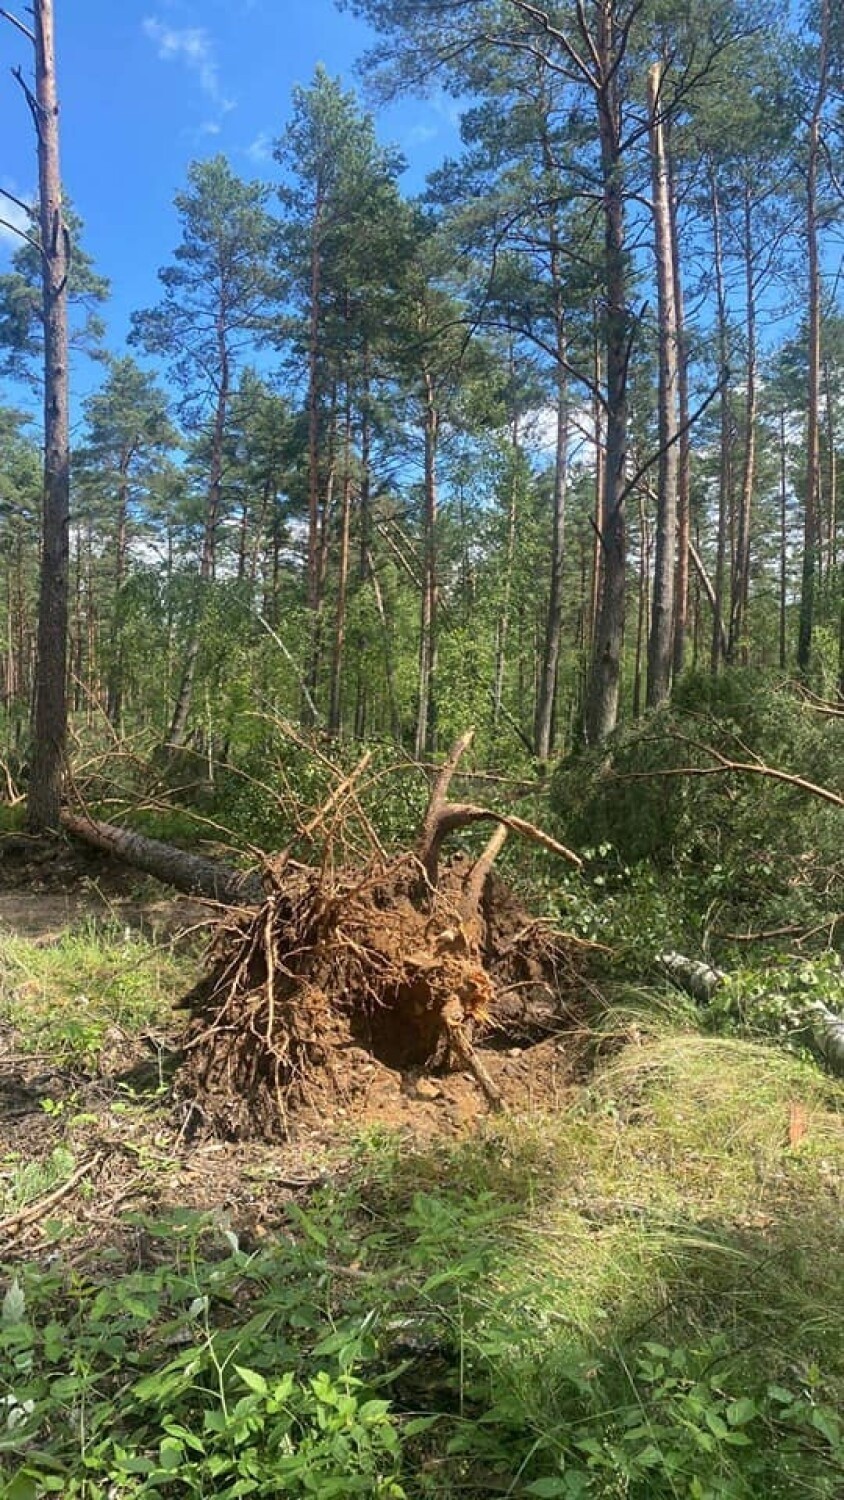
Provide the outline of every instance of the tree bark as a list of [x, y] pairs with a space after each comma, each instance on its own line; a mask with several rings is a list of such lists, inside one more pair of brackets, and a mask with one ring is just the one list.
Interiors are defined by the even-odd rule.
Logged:
[[724, 604], [728, 516], [731, 510], [732, 472], [732, 418], [730, 392], [725, 378], [729, 365], [729, 339], [727, 317], [727, 298], [724, 272], [720, 200], [714, 167], [710, 164], [710, 194], [712, 214], [714, 265], [718, 328], [718, 346], [722, 380], [720, 399], [720, 443], [716, 556], [713, 586], [714, 590], [713, 622], [711, 642], [711, 671], [717, 673], [725, 654]]
[[179, 748], [185, 744], [196, 671], [201, 645], [201, 633], [206, 601], [205, 596], [215, 572], [217, 534], [222, 511], [222, 489], [225, 433], [231, 389], [230, 358], [226, 333], [224, 312], [221, 306], [217, 315], [218, 369], [217, 374], [218, 382], [212, 438], [206, 508], [199, 576], [199, 589], [178, 692], [168, 734], [168, 745]]
[[743, 198], [747, 357], [745, 376], [745, 444], [736, 536], [735, 565], [732, 576], [730, 626], [728, 641], [728, 660], [734, 664], [739, 657], [746, 663], [747, 656], [746, 633], [746, 618], [749, 596], [751, 521], [756, 462], [756, 426], [758, 406], [756, 307], [756, 290], [753, 269], [753, 236], [751, 188], [746, 182]]
[[73, 836], [102, 851], [122, 860], [185, 893], [229, 905], [257, 905], [263, 901], [266, 894], [262, 878], [253, 871], [246, 873], [117, 826], [65, 812], [61, 815], [61, 826]]
[[437, 518], [438, 508], [437, 459], [439, 416], [436, 404], [433, 379], [427, 370], [425, 374], [423, 541], [423, 569], [420, 637], [418, 702], [415, 753], [418, 760], [435, 750], [437, 737], [436, 712], [436, 684], [438, 617]]
[[56, 78], [52, 0], [34, 0], [35, 88], [34, 114], [37, 128], [44, 343], [44, 497], [32, 764], [26, 821], [33, 833], [58, 829], [67, 725], [67, 651], [69, 563], [69, 395], [67, 285], [69, 266], [69, 240], [63, 217], [59, 144], [59, 109]]
[[809, 319], [807, 399], [806, 470], [804, 505], [804, 542], [797, 654], [797, 663], [802, 678], [808, 677], [811, 659], [818, 550], [818, 519], [820, 506], [821, 316], [822, 293], [818, 213], [818, 191], [822, 149], [821, 121], [827, 93], [830, 19], [830, 0], [820, 0], [820, 46], [818, 82], [809, 129], [806, 187], [806, 223]]
[[625, 508], [625, 474], [628, 444], [628, 375], [630, 324], [628, 308], [620, 92], [615, 13], [612, 0], [600, 0], [595, 40], [600, 87], [596, 91], [600, 145], [604, 236], [606, 404], [606, 441], [601, 522], [602, 582], [585, 716], [586, 740], [599, 744], [612, 732], [618, 721], [625, 614], [627, 543]]
[[352, 489], [351, 448], [351, 397], [347, 392], [343, 446], [344, 450], [340, 521], [340, 546], [338, 563], [337, 592], [329, 701], [328, 734], [334, 736], [339, 735], [341, 729], [342, 707], [342, 679], [346, 630], [346, 619], [350, 556]]
[[[543, 648], [540, 666], [534, 735], [535, 753], [539, 761], [546, 761], [551, 753], [553, 738], [554, 711], [557, 689], [563, 618], [563, 592], [565, 552], [565, 525], [568, 479], [569, 415], [568, 382], [564, 367], [561, 362], [558, 367], [555, 459], [553, 484], [551, 573]], [[559, 346], [565, 359], [565, 332], [562, 309], [559, 309], [557, 334]]]
[[659, 62], [649, 70], [648, 81], [654, 229], [655, 233], [659, 336], [659, 460], [656, 538], [651, 627], [648, 651], [647, 705], [655, 708], [666, 702], [670, 694], [674, 649], [678, 458], [678, 400], [677, 321], [669, 175], [661, 97], [664, 64]]
[[672, 156], [669, 150], [670, 203], [674, 282], [674, 294], [677, 330], [678, 404], [680, 431], [678, 451], [677, 502], [677, 562], [675, 586], [675, 600], [673, 677], [676, 682], [683, 671], [686, 645], [691, 554], [691, 436], [689, 402], [689, 354], [686, 328], [676, 195], [674, 188]]

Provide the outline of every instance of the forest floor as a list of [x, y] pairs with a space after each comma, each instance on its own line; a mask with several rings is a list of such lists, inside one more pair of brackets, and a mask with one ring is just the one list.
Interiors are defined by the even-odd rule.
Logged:
[[15, 836], [0, 854], [0, 1492], [4, 1499], [273, 1495], [449, 1500], [504, 1496], [749, 1500], [836, 1500], [844, 1491], [844, 1430], [836, 1409], [844, 1393], [844, 1085], [774, 1046], [700, 1033], [690, 1004], [653, 994], [623, 1009], [588, 1058], [571, 1032], [519, 1047], [478, 1049], [507, 1107], [495, 1115], [473, 1075], [393, 1069], [361, 1052], [329, 1113], [301, 1108], [290, 1141], [190, 1139], [171, 1087], [189, 1014], [177, 1006], [201, 972], [211, 910], [125, 872], [100, 856], [59, 845], [46, 856]]
[[[45, 849], [15, 835], [0, 856], [0, 1171], [11, 1185], [12, 1212], [0, 1217], [0, 1255], [36, 1255], [68, 1228], [86, 1259], [100, 1240], [113, 1250], [123, 1239], [127, 1213], [180, 1209], [211, 1212], [249, 1244], [283, 1222], [285, 1201], [311, 1189], [341, 1160], [352, 1136], [371, 1129], [400, 1132], [411, 1144], [458, 1139], [476, 1129], [490, 1114], [490, 1105], [472, 1074], [389, 1067], [359, 1046], [345, 1049], [342, 1073], [333, 1078], [330, 1117], [324, 1094], [299, 1107], [290, 1142], [190, 1140], [168, 1094], [189, 1017], [175, 1005], [194, 981], [219, 912], [212, 904], [179, 896], [102, 855], [64, 843]], [[525, 1046], [477, 1048], [508, 1112], [527, 1120], [559, 1112], [570, 1095], [578, 1062], [570, 1031]], [[14, 1182], [22, 1175], [44, 1190], [16, 1209]]]

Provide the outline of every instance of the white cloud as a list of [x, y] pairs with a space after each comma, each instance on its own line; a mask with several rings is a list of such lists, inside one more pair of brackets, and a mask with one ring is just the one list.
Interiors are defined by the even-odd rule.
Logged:
[[409, 147], [424, 144], [436, 138], [439, 133], [438, 126], [419, 122], [406, 132], [404, 139], [404, 144]]
[[273, 144], [273, 136], [267, 131], [261, 131], [245, 149], [245, 154], [252, 162], [257, 164], [269, 162], [272, 158]]
[[234, 103], [223, 95], [212, 39], [204, 28], [198, 27], [175, 28], [155, 17], [146, 17], [142, 24], [143, 33], [156, 46], [158, 57], [165, 62], [177, 61], [182, 63], [196, 78], [202, 91], [221, 111], [226, 112], [234, 108]]
[[21, 233], [31, 233], [33, 228], [31, 216], [19, 203], [27, 196], [21, 193], [10, 179], [3, 179], [2, 186], [13, 195], [12, 199], [0, 194], [0, 236], [0, 245], [11, 250], [17, 248], [22, 244]]

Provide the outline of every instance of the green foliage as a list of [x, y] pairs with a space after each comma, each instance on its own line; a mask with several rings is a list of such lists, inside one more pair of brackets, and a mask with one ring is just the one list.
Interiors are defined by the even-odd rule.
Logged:
[[[614, 1057], [560, 1117], [503, 1121], [481, 1138], [425, 1151], [383, 1132], [358, 1141], [343, 1172], [302, 1206], [285, 1203], [283, 1229], [250, 1252], [217, 1216], [183, 1210], [132, 1220], [149, 1252], [140, 1267], [103, 1245], [90, 1272], [62, 1264], [11, 1267], [0, 1290], [0, 1470], [8, 1496], [104, 1500], [109, 1496], [359, 1496], [435, 1500], [502, 1494], [619, 1500], [789, 1500], [795, 1493], [836, 1500], [844, 1480], [844, 1446], [837, 1408], [844, 1390], [841, 1227], [830, 1191], [844, 1092], [796, 1060], [736, 1041], [665, 1035], [640, 1041]], [[806, 1135], [792, 1146], [787, 1125], [793, 1100], [805, 1110]]]
[[737, 968], [727, 974], [715, 991], [707, 1010], [707, 1016], [714, 1029], [748, 1035], [777, 1037], [795, 1050], [802, 1051], [807, 1047], [806, 1010], [814, 1002], [820, 1002], [834, 1013], [844, 1013], [844, 968], [837, 953], [830, 953], [810, 959], [787, 955], [767, 960], [764, 966]]
[[125, 1496], [212, 1495], [228, 1500], [247, 1495], [336, 1496], [400, 1497], [398, 1427], [386, 1401], [357, 1373], [372, 1348], [365, 1317], [355, 1310], [326, 1328], [326, 1288], [308, 1254], [311, 1241], [260, 1257], [243, 1255], [231, 1234], [224, 1256], [203, 1253], [210, 1225], [202, 1216], [178, 1213], [170, 1223], [145, 1226], [177, 1258], [175, 1264], [94, 1285], [47, 1273], [15, 1276], [7, 1286], [0, 1329], [5, 1420], [0, 1452], [12, 1500], [51, 1494], [97, 1500], [115, 1491]]
[[725, 772], [716, 758], [782, 770], [838, 792], [843, 789], [844, 724], [817, 711], [788, 687], [754, 672], [735, 670], [716, 678], [691, 676], [681, 681], [671, 705], [618, 733], [603, 751], [586, 753], [563, 764], [552, 782], [551, 801], [570, 841], [591, 848], [602, 842], [607, 851], [599, 866], [590, 869], [605, 879], [615, 901], [603, 908], [611, 932], [618, 919], [624, 929], [647, 893], [664, 909], [665, 926], [646, 921], [654, 952], [661, 942], [700, 945], [702, 923], [707, 937], [729, 944], [733, 935], [782, 930], [785, 937], [814, 927], [822, 942], [835, 932], [835, 892], [842, 877], [841, 811], [800, 789], [752, 772]]

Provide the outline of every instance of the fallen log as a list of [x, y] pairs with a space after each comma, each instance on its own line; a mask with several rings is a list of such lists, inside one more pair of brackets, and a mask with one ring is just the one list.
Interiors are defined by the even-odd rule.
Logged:
[[[805, 1035], [808, 1044], [833, 1073], [844, 1078], [844, 1018], [817, 999], [808, 1000], [802, 1004], [791, 995], [788, 1003], [796, 1012], [795, 1035]], [[701, 1005], [709, 1004], [727, 975], [705, 963], [675, 952], [660, 955], [659, 963], [673, 983]]]
[[65, 811], [60, 818], [65, 831], [91, 846], [126, 862], [181, 892], [231, 906], [256, 906], [265, 898], [264, 882], [258, 873], [241, 871], [217, 861], [186, 851], [119, 826]]

